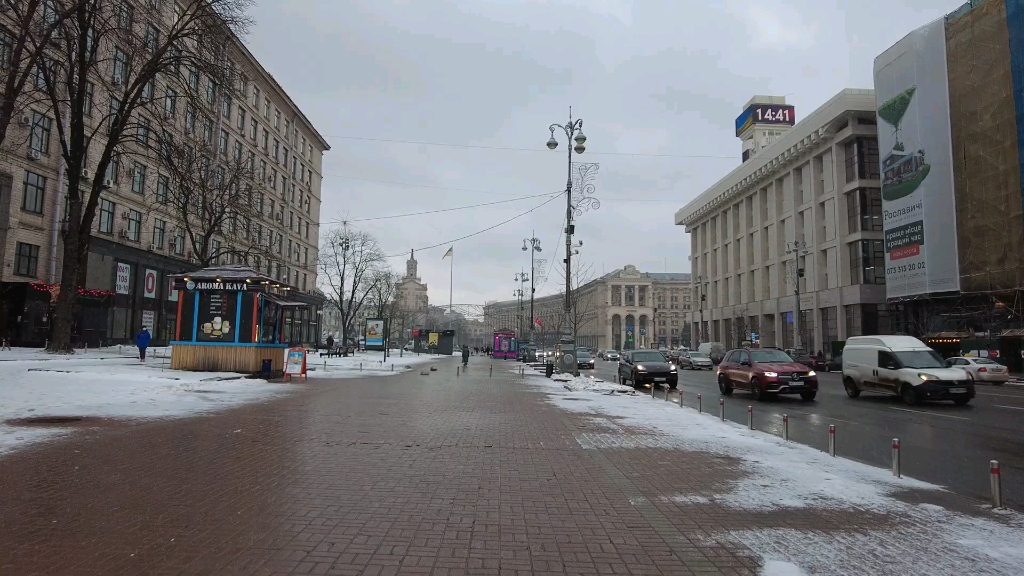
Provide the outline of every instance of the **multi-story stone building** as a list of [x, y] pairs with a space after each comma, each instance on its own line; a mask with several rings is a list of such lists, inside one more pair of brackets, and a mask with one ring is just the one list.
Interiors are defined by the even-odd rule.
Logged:
[[[731, 348], [750, 340], [752, 335], [764, 346], [794, 347], [798, 328], [802, 348], [829, 353], [832, 343], [856, 335], [888, 332], [878, 152], [874, 93], [870, 90], [845, 89], [794, 126], [781, 122], [742, 122], [748, 111], [737, 122], [737, 134], [771, 125], [772, 137], [752, 155], [745, 150], [743, 163], [676, 213], [674, 220], [691, 234], [694, 309], [689, 316], [696, 342], [717, 341]], [[782, 105], [773, 99], [762, 104], [755, 98], [747, 109], [762, 107], [762, 114], [772, 118]]]
[[[321, 335], [317, 320], [322, 296], [316, 288], [323, 154], [330, 146], [286, 92], [239, 40], [227, 49], [238, 83], [229, 90], [194, 72], [196, 87], [203, 96], [202, 108], [194, 107], [168, 85], [152, 86], [149, 98], [160, 106], [148, 106], [136, 122], [166, 131], [162, 137], [184, 138], [194, 130], [205, 133], [221, 155], [248, 159], [260, 178], [260, 210], [252, 224], [270, 248], [260, 263], [248, 263], [291, 289], [291, 298], [310, 304], [295, 314], [305, 333], [292, 336], [295, 341], [313, 342]], [[186, 242], [181, 218], [166, 201], [168, 178], [153, 154], [133, 154], [130, 148], [105, 173], [105, 188], [96, 211], [89, 251], [87, 275], [76, 304], [74, 341], [96, 345], [129, 341], [144, 323], [151, 328], [156, 343], [169, 340], [178, 309], [167, 276], [197, 268]], [[49, 336], [50, 304], [60, 280], [61, 228], [67, 182], [53, 115], [42, 105], [32, 108], [11, 125], [6, 153], [0, 159], [0, 253], [4, 259], [0, 275], [0, 333], [23, 345], [42, 345]], [[117, 89], [124, 90], [117, 68], [119, 61], [113, 57], [111, 70], [99, 70], [85, 120], [91, 129], [112, 117], [108, 110], [117, 110]], [[241, 263], [233, 254], [210, 264]], [[211, 240], [216, 246], [231, 241], [219, 234]], [[94, 178], [89, 165], [82, 177]]]
[[[689, 273], [643, 273], [631, 264], [584, 284], [573, 293], [572, 300], [577, 345], [597, 349], [627, 350], [641, 348], [675, 347], [687, 345], [689, 340], [687, 314], [692, 306]], [[564, 293], [534, 299], [534, 315], [540, 324], [535, 324], [534, 339], [541, 345], [550, 346], [557, 342], [564, 313]], [[484, 321], [491, 331], [510, 329], [514, 330], [519, 325], [520, 305], [518, 300], [486, 303]], [[528, 300], [522, 313], [529, 315]], [[524, 318], [522, 326], [529, 326], [529, 320]]]

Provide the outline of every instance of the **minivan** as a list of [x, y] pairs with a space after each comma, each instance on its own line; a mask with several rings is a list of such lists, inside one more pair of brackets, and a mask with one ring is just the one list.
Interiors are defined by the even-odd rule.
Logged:
[[727, 351], [723, 344], [718, 342], [706, 342], [699, 345], [698, 351], [711, 358], [714, 364], [719, 364]]
[[951, 400], [957, 405], [966, 405], [975, 395], [974, 381], [967, 372], [954, 368], [949, 368], [941, 356], [918, 339], [910, 336], [860, 336], [848, 338], [843, 351], [842, 366], [844, 387], [850, 398], [857, 398], [863, 390], [900, 396], [908, 404], [912, 405], [924, 400]]

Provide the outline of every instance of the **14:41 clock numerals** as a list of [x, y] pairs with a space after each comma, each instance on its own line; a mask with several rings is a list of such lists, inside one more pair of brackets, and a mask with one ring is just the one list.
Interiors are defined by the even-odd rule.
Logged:
[[759, 121], [778, 122], [790, 122], [791, 120], [790, 109], [781, 109], [774, 111], [771, 109], [765, 109], [759, 108], [756, 110]]

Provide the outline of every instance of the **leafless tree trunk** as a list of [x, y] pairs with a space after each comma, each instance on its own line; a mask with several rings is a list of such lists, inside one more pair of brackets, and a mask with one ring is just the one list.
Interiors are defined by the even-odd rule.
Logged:
[[62, 270], [50, 350], [69, 352], [76, 292], [84, 280], [92, 228], [102, 193], [117, 180], [121, 156], [151, 155], [150, 131], [158, 118], [175, 119], [176, 97], [195, 99], [200, 93], [201, 78], [205, 78], [208, 105], [200, 112], [210, 118], [217, 116], [220, 92], [236, 87], [233, 66], [228, 56], [250, 23], [245, 13], [251, 0], [184, 0], [157, 2], [122, 0], [80, 0], [58, 24], [47, 44], [36, 43], [35, 48], [47, 55], [37, 68], [67, 173], [66, 213], [64, 221]]
[[319, 257], [320, 278], [327, 289], [328, 302], [338, 310], [341, 323], [343, 349], [347, 350], [348, 341], [352, 328], [352, 324], [375, 288], [378, 272], [386, 261], [376, 239], [369, 233], [344, 229], [337, 229], [329, 232], [321, 246]]
[[369, 295], [369, 304], [377, 318], [393, 318], [394, 313], [397, 309], [396, 294], [398, 284], [401, 280], [401, 275], [388, 268], [382, 267], [375, 271], [373, 282], [373, 287]]
[[[581, 289], [594, 279], [593, 266], [578, 260], [571, 273], [570, 284], [570, 308], [567, 320], [574, 335], [578, 335], [588, 324], [596, 319], [597, 305], [596, 296], [593, 290], [587, 290]], [[564, 300], [564, 291], [562, 291], [563, 298]]]

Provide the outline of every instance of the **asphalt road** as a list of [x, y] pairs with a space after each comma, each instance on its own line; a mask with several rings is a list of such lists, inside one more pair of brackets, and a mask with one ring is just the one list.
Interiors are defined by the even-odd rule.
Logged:
[[[725, 400], [726, 418], [746, 425], [748, 406], [753, 406], [754, 428], [770, 434], [781, 435], [782, 413], [789, 416], [789, 440], [828, 451], [828, 425], [836, 425], [836, 455], [890, 469], [892, 438], [899, 438], [901, 445], [901, 470], [903, 475], [948, 487], [952, 491], [987, 502], [991, 501], [989, 460], [999, 460], [1002, 471], [1003, 504], [1024, 512], [1024, 387], [1010, 385], [998, 386], [978, 384], [976, 396], [968, 406], [958, 407], [949, 402], [936, 402], [907, 406], [898, 398], [865, 392], [857, 399], [850, 399], [844, 391], [839, 373], [819, 374], [819, 392], [815, 401], [805, 403], [797, 395], [757, 402], [747, 392], [737, 391]], [[703, 410], [718, 414], [720, 394], [715, 372], [682, 370], [680, 374], [680, 388], [684, 393], [684, 405], [697, 407], [697, 393], [702, 395]], [[615, 379], [616, 363], [598, 360], [596, 368], [582, 372], [610, 381]]]

